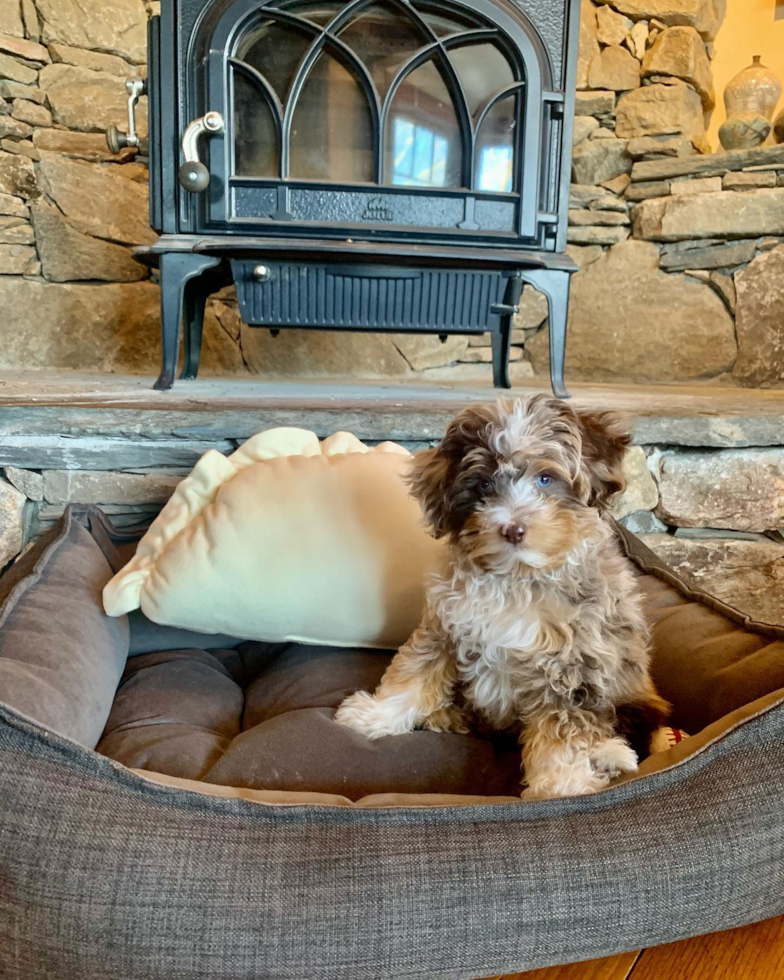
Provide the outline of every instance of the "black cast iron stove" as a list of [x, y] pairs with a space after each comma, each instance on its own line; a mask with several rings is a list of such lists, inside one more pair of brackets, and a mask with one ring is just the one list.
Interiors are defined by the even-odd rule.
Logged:
[[[549, 302], [552, 385], [564, 397], [563, 371], [569, 278], [575, 267], [564, 253], [580, 0], [163, 0], [159, 15], [150, 20], [148, 79], [151, 226], [161, 235], [154, 246], [138, 249], [136, 257], [160, 267], [164, 364], [156, 388], [171, 388], [178, 363], [180, 330], [184, 323], [185, 361], [182, 377], [194, 378], [198, 368], [205, 300], [215, 288], [233, 279], [244, 321], [258, 327], [454, 334], [492, 333], [495, 385], [507, 388], [511, 322], [525, 282], [544, 292]], [[136, 143], [131, 109], [141, 93], [139, 81], [129, 83], [130, 133], [109, 132], [112, 148]]]

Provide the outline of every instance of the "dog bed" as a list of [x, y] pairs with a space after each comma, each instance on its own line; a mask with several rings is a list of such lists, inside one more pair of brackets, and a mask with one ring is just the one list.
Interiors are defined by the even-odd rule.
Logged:
[[372, 743], [330, 721], [335, 707], [351, 689], [374, 686], [391, 653], [382, 651], [249, 642], [155, 625], [138, 612], [111, 619], [102, 612], [101, 590], [132, 554], [140, 534], [115, 530], [97, 510], [74, 510], [0, 579], [0, 975], [11, 980], [208, 980], [398, 980], [466, 980], [600, 956], [751, 922], [784, 913], [784, 629], [750, 621], [713, 598], [688, 588], [635, 538], [619, 527], [620, 544], [635, 564], [653, 632], [655, 682], [692, 738], [643, 761], [638, 773], [593, 796], [529, 803], [519, 801], [517, 750], [505, 740], [420, 732]]

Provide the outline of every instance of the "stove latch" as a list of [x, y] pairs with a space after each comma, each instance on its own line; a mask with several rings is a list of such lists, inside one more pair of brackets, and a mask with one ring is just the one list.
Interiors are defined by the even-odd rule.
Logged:
[[198, 145], [199, 137], [203, 135], [222, 135], [226, 127], [222, 115], [215, 111], [211, 111], [192, 121], [183, 132], [181, 144], [184, 161], [180, 167], [178, 173], [179, 182], [184, 189], [193, 193], [203, 192], [210, 184], [210, 174], [208, 168], [199, 160]]

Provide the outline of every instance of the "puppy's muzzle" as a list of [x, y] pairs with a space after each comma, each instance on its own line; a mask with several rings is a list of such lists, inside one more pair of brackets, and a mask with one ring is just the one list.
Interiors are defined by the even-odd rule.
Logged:
[[498, 531], [504, 539], [513, 545], [519, 545], [524, 539], [526, 532], [525, 526], [518, 522], [512, 522], [501, 527]]

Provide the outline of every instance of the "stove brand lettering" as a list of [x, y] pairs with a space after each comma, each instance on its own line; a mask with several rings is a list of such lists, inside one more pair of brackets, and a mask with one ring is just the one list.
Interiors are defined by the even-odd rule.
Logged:
[[393, 211], [387, 207], [381, 197], [376, 196], [368, 199], [365, 210], [362, 215], [362, 220], [374, 222], [394, 222], [394, 216]]

